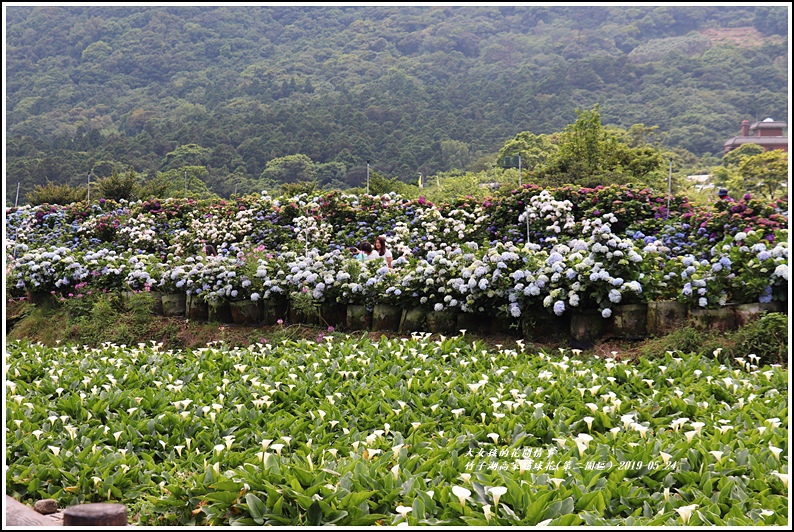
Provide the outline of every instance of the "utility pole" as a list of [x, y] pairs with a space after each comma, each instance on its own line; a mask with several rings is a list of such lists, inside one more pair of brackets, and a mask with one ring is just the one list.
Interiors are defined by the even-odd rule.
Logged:
[[91, 173], [89, 172], [87, 176], [87, 202], [90, 206], [90, 186], [91, 182], [90, 177], [91, 177]]
[[367, 166], [366, 177], [366, 194], [369, 195], [370, 191], [370, 164], [368, 159], [366, 162]]
[[18, 201], [20, 186], [20, 182], [18, 182], [14, 207], [16, 208], [18, 205]]
[[187, 197], [187, 170], [185, 170], [184, 175], [184, 195], [186, 199]]

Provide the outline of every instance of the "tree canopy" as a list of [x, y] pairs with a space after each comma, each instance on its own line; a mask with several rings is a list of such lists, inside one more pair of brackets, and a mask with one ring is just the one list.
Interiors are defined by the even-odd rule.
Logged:
[[[742, 119], [763, 116], [788, 116], [787, 8], [783, 6], [340, 6], [59, 6], [16, 5], [6, 7], [7, 191], [20, 183], [22, 195], [47, 182], [81, 186], [90, 171], [98, 178], [110, 177], [114, 168], [131, 168], [146, 179], [187, 167], [204, 167], [206, 191], [224, 196], [260, 188], [272, 161], [304, 154], [312, 162], [313, 176], [321, 187], [361, 186], [368, 159], [374, 172], [411, 183], [419, 175], [487, 168], [510, 139], [528, 143], [518, 149], [531, 170], [551, 159], [547, 141], [578, 120], [577, 109], [598, 108], [604, 131], [641, 126], [639, 136], [653, 131], [659, 142], [644, 141], [608, 158], [573, 161], [573, 152], [556, 153], [559, 169], [577, 176], [599, 167], [610, 180], [651, 170], [655, 163], [648, 148], [658, 146], [700, 159], [720, 156], [724, 140], [737, 134]], [[585, 156], [612, 137], [590, 138], [578, 131]], [[643, 160], [627, 171], [626, 153]], [[751, 37], [730, 41], [734, 28]], [[571, 132], [567, 132], [568, 148], [575, 149]]]
[[754, 192], [771, 200], [777, 197], [780, 191], [787, 187], [788, 169], [788, 153], [780, 150], [773, 150], [745, 158], [739, 165], [739, 173], [742, 178], [747, 192]]

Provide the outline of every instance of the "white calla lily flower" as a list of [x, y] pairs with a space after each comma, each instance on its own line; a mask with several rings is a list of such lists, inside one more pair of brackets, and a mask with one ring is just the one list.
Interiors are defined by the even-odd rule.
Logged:
[[684, 525], [685, 525], [689, 522], [691, 515], [694, 510], [698, 508], [698, 504], [694, 504], [690, 505], [684, 506], [676, 508], [676, 512], [678, 512], [682, 520]]
[[452, 486], [452, 492], [458, 499], [461, 506], [465, 507], [466, 502], [466, 498], [467, 498], [471, 495], [471, 491], [463, 487], [459, 486]]
[[492, 495], [494, 500], [494, 508], [498, 509], [499, 505], [499, 499], [507, 493], [507, 488], [503, 486], [497, 486], [493, 487], [489, 487], [488, 490]]

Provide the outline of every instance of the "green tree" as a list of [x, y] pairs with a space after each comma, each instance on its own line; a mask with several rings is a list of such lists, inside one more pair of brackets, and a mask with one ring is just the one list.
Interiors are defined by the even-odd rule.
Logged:
[[81, 55], [83, 62], [98, 62], [103, 60], [112, 54], [112, 47], [104, 41], [100, 40], [91, 44], [84, 49]]
[[741, 176], [736, 167], [716, 166], [710, 169], [709, 173], [711, 176], [709, 180], [714, 186], [723, 188], [728, 187], [732, 188], [732, 184], [736, 182], [741, 183]]
[[26, 195], [29, 205], [53, 204], [60, 205], [66, 205], [86, 199], [87, 192], [85, 188], [73, 187], [67, 184], [63, 184], [48, 182], [44, 185], [38, 185], [34, 186], [33, 190]]
[[657, 146], [660, 142], [659, 126], [645, 126], [642, 122], [631, 126], [627, 133], [627, 143], [630, 147], [635, 148], [646, 145], [652, 145]]
[[467, 143], [457, 140], [448, 140], [441, 140], [442, 162], [446, 168], [452, 170], [452, 169], [463, 170], [467, 167], [471, 159]]
[[202, 166], [186, 166], [181, 168], [169, 170], [158, 174], [157, 180], [168, 184], [164, 197], [186, 197], [198, 199], [205, 199], [217, 197], [207, 186], [205, 180], [208, 175], [207, 169]]
[[493, 191], [510, 184], [513, 189], [518, 183], [517, 169], [506, 170], [498, 167], [476, 172], [467, 172], [463, 174], [444, 172], [426, 177], [424, 181], [424, 188], [412, 187], [414, 197], [422, 195], [434, 203], [449, 202], [468, 196], [480, 199], [493, 193]]
[[296, 196], [302, 194], [312, 194], [317, 188], [317, 181], [300, 181], [302, 182], [290, 183], [283, 183], [280, 188], [282, 194], [286, 196]]
[[93, 187], [98, 197], [117, 201], [123, 199], [130, 200], [135, 198], [135, 193], [139, 180], [134, 168], [130, 167], [128, 171], [123, 176], [115, 169], [110, 176], [97, 180]]
[[789, 30], [787, 22], [788, 18], [785, 6], [779, 6], [775, 7], [756, 7], [752, 25], [761, 32], [767, 34], [787, 35]]
[[301, 154], [295, 154], [273, 159], [267, 162], [266, 166], [261, 175], [261, 179], [278, 183], [284, 183], [302, 181], [313, 181], [316, 176], [316, 171], [314, 162], [307, 155]]
[[344, 163], [334, 161], [315, 165], [316, 173], [316, 178], [319, 185], [325, 188], [337, 188], [344, 187], [343, 179], [347, 171], [347, 167]]
[[[209, 184], [212, 191], [222, 197], [230, 198], [234, 195], [240, 196], [255, 192], [259, 192], [263, 189], [259, 187], [259, 182], [250, 178], [246, 172], [244, 166], [240, 166], [231, 173], [225, 172], [220, 175], [214, 176], [210, 184]], [[269, 187], [273, 189], [276, 187]]]
[[370, 195], [377, 196], [393, 192], [395, 192], [404, 196], [412, 196], [417, 187], [405, 183], [396, 178], [387, 178], [374, 171], [370, 171]]
[[[8, 189], [20, 181], [25, 192], [47, 180], [79, 184], [94, 162], [105, 160], [153, 174], [186, 166], [208, 166], [211, 189], [241, 164], [257, 182], [269, 160], [301, 151], [317, 163], [345, 162], [346, 174], [327, 183], [361, 183], [359, 168], [369, 158], [387, 175], [412, 176], [453, 168], [476, 171], [489, 167], [481, 155], [497, 151], [509, 133], [525, 128], [550, 134], [563, 128], [575, 102], [602, 102], [603, 121], [626, 127], [641, 118], [646, 124], [659, 124], [666, 149], [685, 149], [701, 157], [722, 153], [720, 142], [736, 133], [736, 116], [785, 116], [788, 111], [787, 40], [765, 36], [788, 33], [785, 7], [644, 7], [558, 8], [496, 7], [425, 9], [319, 8], [311, 6], [259, 11], [255, 17], [243, 7], [214, 7], [207, 10], [164, 10], [160, 5], [131, 10], [83, 10], [18, 6], [9, 10], [7, 25], [7, 148]], [[759, 46], [710, 45], [702, 30], [711, 27], [735, 27], [755, 25], [764, 35]], [[588, 179], [595, 181], [634, 179], [623, 163]], [[645, 126], [626, 142], [631, 149], [657, 143]], [[470, 162], [459, 144], [440, 144], [443, 138], [466, 144]], [[521, 153], [529, 174], [532, 154]], [[571, 181], [561, 169], [552, 175]], [[594, 15], [584, 21], [581, 11]]]
[[726, 167], [738, 167], [742, 161], [748, 157], [758, 155], [765, 152], [765, 149], [760, 145], [752, 143], [747, 143], [727, 153], [722, 157], [721, 164]]
[[212, 151], [197, 144], [185, 144], [179, 146], [174, 150], [166, 154], [166, 168], [171, 169], [180, 168], [186, 166], [202, 166], [206, 165]]
[[96, 178], [100, 178], [107, 177], [113, 174], [116, 170], [117, 163], [113, 161], [103, 160], [99, 160], [91, 167], [91, 172]]
[[211, 152], [207, 160], [207, 164], [211, 170], [214, 169], [227, 168], [229, 171], [236, 168], [241, 165], [244, 165], [244, 160], [238, 153], [233, 146], [226, 143], [216, 143], [215, 147]]
[[567, 125], [562, 133], [558, 149], [552, 161], [552, 165], [566, 175], [570, 183], [577, 183], [585, 178], [600, 175], [606, 170], [608, 144], [613, 144], [612, 139], [608, 139], [600, 119], [599, 107], [597, 103], [592, 109], [584, 111], [577, 109], [577, 120], [572, 124]]
[[615, 162], [618, 168], [624, 169], [623, 177], [625, 182], [631, 182], [659, 190], [662, 190], [663, 186], [666, 181], [665, 160], [661, 152], [647, 145], [630, 148], [625, 145], [618, 144], [615, 150]]
[[508, 156], [512, 156], [521, 155], [522, 170], [531, 171], [540, 166], [544, 165], [557, 150], [557, 146], [552, 143], [549, 136], [544, 134], [536, 135], [528, 131], [518, 133], [513, 139], [508, 140], [499, 152], [497, 159], [501, 159]]
[[161, 199], [169, 197], [169, 189], [173, 188], [169, 180], [171, 178], [164, 173], [159, 173], [140, 184], [136, 190], [135, 195], [142, 200]]
[[[660, 150], [642, 142], [643, 136], [647, 135], [647, 128], [640, 124], [629, 132], [613, 126], [602, 127], [598, 103], [590, 111], [577, 111], [578, 118], [575, 123], [568, 125], [559, 136], [558, 149], [550, 158], [547, 164], [534, 173], [545, 186], [563, 185], [567, 183], [590, 187], [600, 185], [633, 183], [656, 188], [663, 187], [665, 160]], [[629, 142], [637, 146], [632, 147]]]
[[748, 157], [739, 164], [739, 172], [743, 179], [746, 191], [757, 193], [771, 200], [785, 194], [788, 176], [788, 153], [781, 150], [774, 150]]

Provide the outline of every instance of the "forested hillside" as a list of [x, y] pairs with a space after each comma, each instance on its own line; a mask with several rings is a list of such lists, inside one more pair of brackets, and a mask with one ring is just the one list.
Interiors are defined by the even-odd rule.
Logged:
[[314, 178], [325, 187], [360, 186], [365, 179], [367, 160], [379, 174], [407, 182], [442, 171], [487, 168], [507, 141], [523, 130], [536, 135], [557, 133], [577, 119], [576, 110], [599, 106], [602, 123], [628, 129], [633, 125], [658, 126], [658, 145], [685, 158], [721, 158], [723, 141], [739, 132], [741, 120], [785, 119], [788, 115], [788, 7], [703, 6], [525, 7], [175, 7], [104, 7], [6, 6], [7, 198], [12, 203], [18, 182], [22, 195], [47, 181], [76, 185], [132, 168], [138, 176], [181, 178], [184, 167], [203, 168], [200, 177], [211, 191], [222, 195], [259, 190], [262, 184]]

